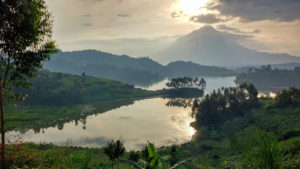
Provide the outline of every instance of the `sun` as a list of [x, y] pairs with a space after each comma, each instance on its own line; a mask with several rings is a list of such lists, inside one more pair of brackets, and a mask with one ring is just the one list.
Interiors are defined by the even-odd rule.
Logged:
[[210, 0], [182, 0], [178, 3], [177, 8], [177, 9], [183, 12], [187, 15], [192, 15], [201, 14], [205, 14], [207, 10], [206, 9], [205, 7], [209, 1]]

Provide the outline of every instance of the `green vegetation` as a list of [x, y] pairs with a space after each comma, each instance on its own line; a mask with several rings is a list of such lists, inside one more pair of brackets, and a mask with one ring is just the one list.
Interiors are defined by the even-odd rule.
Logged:
[[32, 105], [20, 105], [16, 108], [12, 107], [7, 107], [6, 109], [7, 113], [6, 118], [7, 123], [6, 123], [8, 131], [13, 130], [17, 130], [21, 132], [21, 133], [25, 133], [27, 130], [32, 129], [38, 133], [44, 128], [53, 127], [57, 127], [62, 130], [65, 123], [75, 121], [75, 123], [82, 122], [86, 120], [87, 116], [92, 115], [96, 113], [102, 113], [126, 105], [134, 104], [133, 103], [135, 99], [118, 99], [120, 100], [106, 101], [98, 102], [89, 104], [81, 105], [82, 104], [77, 105], [67, 106], [46, 106]]
[[5, 117], [4, 106], [5, 102], [18, 99], [22, 101], [23, 97], [22, 93], [15, 93], [12, 89], [27, 88], [31, 85], [28, 81], [28, 77], [34, 77], [36, 72], [42, 66], [42, 62], [49, 59], [50, 55], [56, 52], [54, 41], [51, 40], [52, 32], [52, 23], [51, 16], [47, 9], [46, 4], [44, 0], [1, 0], [0, 3], [0, 97], [1, 119], [1, 168], [6, 168], [5, 161], [6, 148], [5, 129]]
[[200, 80], [197, 78], [194, 79], [189, 77], [180, 77], [178, 78], [174, 78], [169, 82], [165, 85], [171, 89], [165, 91], [165, 94], [169, 97], [175, 97], [192, 98], [199, 97], [203, 96], [205, 88], [206, 88], [206, 82], [202, 77]]
[[150, 91], [137, 88], [134, 88], [134, 86], [115, 81], [87, 76], [83, 73], [81, 76], [61, 73], [39, 72], [38, 77], [30, 80], [33, 87], [32, 89], [19, 89], [15, 92], [24, 93], [28, 96], [23, 102], [11, 102], [14, 104], [7, 104], [6, 108], [7, 112], [6, 119], [7, 130], [18, 130], [23, 133], [32, 128], [36, 132], [42, 131], [40, 129], [57, 126], [59, 129], [63, 129], [64, 123], [72, 121], [84, 121], [88, 115], [100, 113], [126, 105], [132, 104], [134, 100], [152, 97], [157, 97], [161, 96], [166, 97], [176, 97], [180, 96], [185, 97], [198, 97], [203, 95], [203, 90], [196, 88], [189, 88], [167, 89], [156, 91]]
[[206, 95], [200, 103], [194, 102], [193, 108], [193, 114], [196, 118], [196, 122], [197, 126], [201, 126], [205, 125], [216, 126], [228, 120], [231, 120], [236, 117], [244, 115], [246, 110], [247, 112], [258, 105], [258, 97], [257, 99], [258, 92], [255, 87], [251, 84], [243, 84], [237, 87], [224, 88], [217, 90], [219, 91], [214, 91], [210, 94]]
[[261, 91], [274, 91], [276, 92], [286, 88], [292, 87], [290, 86], [300, 87], [300, 70], [297, 66], [294, 70], [286, 70], [272, 69], [270, 65], [267, 66], [263, 66], [260, 68], [253, 68], [249, 69], [247, 73], [242, 73], [238, 75], [237, 76], [235, 81], [237, 84], [248, 83], [252, 83]]
[[299, 90], [294, 87], [292, 87], [287, 90], [285, 89], [278, 93], [275, 99], [275, 102], [278, 107], [286, 107], [290, 105], [300, 105], [300, 90]]
[[[161, 169], [172, 168], [169, 166], [175, 166], [181, 169], [210, 169], [214, 168], [247, 169], [259, 169], [263, 168], [272, 169], [298, 169], [300, 165], [300, 105], [295, 102], [291, 102], [283, 107], [277, 105], [277, 99], [283, 96], [279, 95], [275, 98], [263, 98], [255, 99], [257, 95], [254, 89], [249, 85], [244, 85], [234, 89], [226, 89], [210, 94], [207, 98], [239, 98], [237, 103], [235, 101], [236, 107], [226, 106], [226, 109], [210, 110], [208, 111], [216, 111], [220, 114], [225, 113], [226, 119], [222, 114], [217, 122], [213, 120], [208, 123], [198, 124], [201, 121], [197, 121], [192, 125], [197, 126], [197, 131], [192, 141], [178, 146], [164, 147], [156, 149], [153, 144], [148, 144], [146, 150], [125, 152], [121, 159], [120, 168], [154, 168]], [[58, 147], [51, 145], [42, 145], [24, 144], [27, 156], [21, 154], [25, 152], [15, 153], [23, 156], [22, 161], [17, 160], [12, 162], [15, 165], [24, 166], [26, 162], [33, 167], [44, 168], [48, 167], [53, 168], [111, 168], [111, 162], [108, 157], [104, 152], [105, 148], [79, 148], [67, 146]], [[193, 102], [199, 106], [205, 102], [209, 102], [216, 103], [216, 99], [210, 99], [199, 102], [197, 101]], [[289, 91], [299, 92], [299, 89], [291, 88]], [[196, 113], [200, 113], [204, 110], [194, 109]], [[242, 106], [252, 106], [242, 110]], [[243, 113], [235, 113], [232, 111], [241, 111]], [[228, 102], [232, 99], [224, 99]], [[16, 144], [9, 148], [15, 148]], [[27, 152], [31, 152], [28, 156]]]
[[83, 51], [62, 52], [52, 55], [50, 61], [44, 63], [43, 68], [55, 72], [69, 73], [79, 75], [83, 72], [90, 76], [98, 77], [120, 81], [125, 83], [143, 86], [148, 86], [169, 77], [187, 76], [191, 77], [204, 76], [232, 76], [236, 74], [233, 70], [212, 66], [208, 66], [196, 64], [197, 63], [179, 61], [173, 62], [165, 66], [155, 61], [148, 57], [142, 57], [136, 58], [123, 55], [116, 55], [94, 50], [81, 50]]
[[157, 92], [149, 91], [136, 88], [132, 85], [130, 85], [115, 81], [87, 76], [83, 73], [81, 76], [68, 74], [59, 73], [41, 72], [38, 78], [32, 80], [33, 87], [31, 90], [21, 91], [27, 93], [28, 97], [25, 101], [25, 104], [30, 105], [42, 105], [61, 106], [65, 106], [72, 105], [111, 100], [122, 99], [136, 98], [154, 95], [158, 94]]
[[206, 86], [206, 82], [202, 77], [200, 80], [197, 78], [194, 79], [189, 77], [181, 77], [177, 78], [174, 78], [169, 82], [166, 84], [166, 86], [174, 89], [183, 88], [189, 88], [193, 87], [196, 88], [200, 88], [201, 90], [205, 90]]
[[[237, 107], [244, 105], [246, 108], [241, 107], [237, 113], [231, 114], [233, 109], [227, 104], [227, 110], [217, 109], [208, 109], [208, 111], [218, 113], [215, 117], [218, 121], [213, 118], [208, 118], [209, 123], [197, 120], [193, 125], [197, 128], [197, 132], [194, 136], [194, 140], [188, 143], [181, 145], [178, 149], [179, 155], [179, 159], [194, 157], [195, 161], [192, 162], [188, 168], [247, 168], [251, 169], [262, 168], [277, 168], [294, 169], [299, 168], [300, 164], [300, 126], [299, 122], [300, 118], [300, 105], [292, 103], [283, 107], [278, 107], [276, 99], [268, 98], [260, 98], [257, 105], [251, 108], [247, 108], [249, 100], [242, 99], [242, 101], [235, 103]], [[195, 102], [197, 108], [205, 102], [209, 102], [215, 104], [217, 100], [211, 99], [208, 100], [204, 99], [202, 103]], [[202, 107], [204, 110], [194, 109], [199, 116], [206, 116], [199, 113], [205, 112], [206, 108]], [[214, 98], [216, 94], [212, 93], [208, 98]], [[246, 94], [244, 98], [250, 98]], [[299, 89], [292, 90], [299, 92]], [[225, 96], [224, 93], [218, 96]], [[221, 114], [224, 113], [225, 117]], [[281, 97], [279, 94], [277, 97]]]
[[118, 169], [120, 168], [120, 158], [125, 152], [125, 147], [124, 147], [122, 142], [119, 140], [116, 141], [116, 142], [112, 140], [112, 141], [107, 144], [108, 145], [104, 147], [104, 153], [108, 156], [111, 161], [111, 168], [115, 168], [113, 167], [114, 165], [114, 161], [117, 160], [118, 164]]
[[[80, 121], [85, 120], [87, 116], [96, 113], [101, 113], [112, 109], [121, 107], [123, 105], [128, 105], [133, 103], [134, 99], [139, 99], [149, 97], [162, 95], [163, 91], [149, 91], [135, 88], [131, 85], [123, 84], [123, 83], [105, 79], [90, 77], [83, 74], [80, 76], [60, 73], [40, 72], [38, 78], [29, 80], [33, 84], [33, 89], [19, 89], [15, 92], [24, 93], [28, 96], [23, 102], [11, 102], [15, 104], [7, 104], [6, 108], [7, 112], [6, 119], [7, 130], [21, 130], [23, 133], [29, 129], [34, 129], [34, 131], [39, 132], [41, 128], [45, 128], [55, 126], [62, 128], [63, 124], [70, 121]], [[94, 111], [96, 108], [97, 112]]]

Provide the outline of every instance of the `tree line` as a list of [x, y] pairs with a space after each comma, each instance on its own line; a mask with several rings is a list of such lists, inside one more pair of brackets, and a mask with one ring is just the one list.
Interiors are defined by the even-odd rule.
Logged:
[[206, 86], [206, 82], [202, 77], [201, 79], [188, 77], [180, 77], [178, 78], [173, 78], [170, 82], [166, 83], [166, 86], [174, 89], [183, 88], [187, 88], [196, 87], [202, 89], [200, 90], [205, 90]]
[[196, 122], [197, 126], [203, 125], [214, 126], [224, 122], [225, 121], [231, 119], [235, 117], [244, 115], [245, 111], [247, 111], [258, 106], [258, 92], [254, 85], [245, 83], [236, 87], [222, 88], [212, 92], [211, 94], [208, 94], [199, 102], [195, 100], [192, 107], [193, 111], [193, 114], [196, 118]]

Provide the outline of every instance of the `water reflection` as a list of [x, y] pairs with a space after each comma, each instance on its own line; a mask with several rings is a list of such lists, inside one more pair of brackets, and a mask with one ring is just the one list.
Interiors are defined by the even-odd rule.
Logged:
[[195, 99], [196, 98], [169, 98], [167, 104], [166, 102], [166, 106], [173, 107], [185, 107], [183, 108], [191, 107]]
[[87, 105], [81, 105], [81, 109], [79, 114], [77, 113], [70, 117], [63, 117], [59, 119], [50, 121], [41, 121], [38, 125], [34, 124], [27, 126], [27, 128], [17, 128], [13, 131], [23, 134], [24, 134], [28, 131], [31, 130], [35, 133], [45, 132], [44, 131], [45, 129], [50, 128], [56, 128], [59, 130], [63, 130], [65, 126], [65, 124], [71, 123], [78, 127], [78, 123], [82, 124], [82, 129], [86, 129], [86, 121], [87, 117], [95, 114], [99, 114], [125, 106], [132, 105], [134, 102], [134, 100], [130, 99], [126, 100], [111, 101], [95, 103]]
[[[59, 124], [59, 130], [56, 125], [45, 129], [41, 129], [39, 133], [33, 130], [29, 130], [23, 134], [17, 131], [8, 132], [8, 138], [12, 138], [17, 135], [22, 137], [26, 141], [38, 143], [43, 142], [49, 142], [60, 145], [64, 145], [68, 139], [72, 140], [72, 145], [87, 147], [100, 147], [106, 144], [108, 140], [115, 139], [122, 139], [125, 143], [125, 145], [128, 150], [135, 149], [139, 149], [143, 147], [147, 141], [153, 142], [158, 146], [164, 146], [174, 144], [180, 144], [189, 141], [195, 131], [190, 125], [193, 120], [190, 111], [191, 111], [190, 107], [170, 107], [166, 106], [168, 99], [158, 98], [151, 98], [153, 99], [148, 99], [136, 101], [131, 105], [125, 105], [116, 109], [107, 111], [103, 113], [85, 116], [85, 118], [75, 120]], [[99, 110], [95, 106], [95, 111]]]
[[[209, 93], [212, 92], [212, 91], [222, 87], [232, 87], [236, 86], [235, 81], [234, 83], [235, 77], [235, 76], [222, 77], [210, 76], [199, 76], [198, 79], [204, 78], [207, 84], [206, 87], [205, 93]], [[167, 88], [166, 85], [167, 82], [169, 82], [169, 79], [165, 79], [161, 81], [159, 81], [149, 86], [136, 86], [144, 89], [153, 90], [159, 90], [165, 88]]]

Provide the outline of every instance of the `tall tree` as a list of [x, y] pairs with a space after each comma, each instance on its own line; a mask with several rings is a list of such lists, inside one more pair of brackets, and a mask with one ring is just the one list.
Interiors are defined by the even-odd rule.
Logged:
[[[15, 99], [24, 99], [24, 95], [14, 92], [16, 88], [29, 88], [30, 84], [27, 79], [36, 75], [36, 71], [41, 67], [41, 62], [49, 58], [49, 55], [56, 51], [54, 41], [51, 40], [52, 30], [52, 22], [50, 13], [48, 11], [44, 0], [0, 0], [0, 76], [0, 96], [1, 118], [1, 162], [3, 168], [5, 160], [5, 131], [4, 104]], [[4, 99], [8, 99], [5, 102]]]
[[117, 140], [115, 144], [115, 150], [114, 154], [115, 152], [115, 156], [118, 162], [118, 169], [120, 169], [120, 164], [119, 166], [120, 162], [120, 158], [124, 153], [125, 152], [125, 148], [123, 144], [120, 140]]
[[104, 153], [108, 156], [111, 161], [111, 168], [113, 169], [114, 163], [115, 157], [116, 159], [115, 152], [115, 143], [113, 140], [109, 142], [104, 148]]

